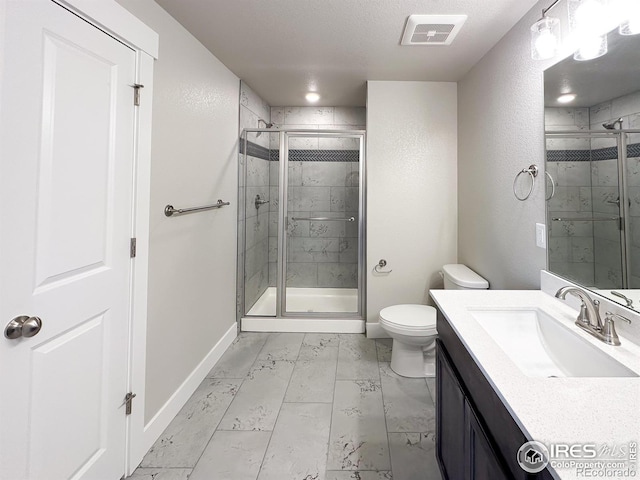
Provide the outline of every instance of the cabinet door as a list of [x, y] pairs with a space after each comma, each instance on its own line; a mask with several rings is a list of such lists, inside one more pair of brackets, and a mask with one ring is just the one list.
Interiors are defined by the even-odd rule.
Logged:
[[465, 415], [468, 420], [465, 449], [468, 453], [465, 478], [471, 480], [509, 480], [510, 477], [506, 475], [485, 433], [477, 419], [469, 403], [465, 401], [466, 410]]
[[437, 397], [436, 406], [437, 453], [444, 480], [459, 480], [464, 478], [466, 459], [464, 438], [466, 433], [465, 418], [465, 397], [452, 368], [441, 345], [438, 345], [436, 360]]

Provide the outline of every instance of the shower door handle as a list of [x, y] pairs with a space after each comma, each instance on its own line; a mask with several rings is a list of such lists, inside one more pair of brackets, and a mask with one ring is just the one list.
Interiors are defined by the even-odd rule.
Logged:
[[355, 221], [355, 217], [351, 216], [352, 217], [343, 218], [321, 217], [292, 217], [291, 220], [294, 221], [305, 221], [303, 220], [310, 221], [342, 221], [353, 222]]

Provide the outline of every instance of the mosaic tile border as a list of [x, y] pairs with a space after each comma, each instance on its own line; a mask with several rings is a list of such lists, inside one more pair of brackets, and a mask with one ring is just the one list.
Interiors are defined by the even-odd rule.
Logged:
[[[247, 144], [247, 155], [257, 158], [265, 160], [270, 160], [270, 149], [249, 141]], [[240, 154], [244, 154], [245, 142], [241, 137], [240, 142], [240, 146], [239, 148]]]
[[[289, 149], [289, 161], [308, 162], [306, 161], [325, 162], [359, 162], [360, 158], [360, 154], [359, 150], [332, 150], [328, 149], [322, 150], [307, 150]], [[279, 161], [279, 150], [271, 150], [271, 161]]]
[[[359, 150], [343, 150], [335, 149], [313, 150], [289, 149], [289, 160], [303, 162], [313, 161], [318, 162], [360, 162], [360, 154]], [[257, 158], [272, 161], [279, 161], [279, 150], [272, 150], [251, 142], [247, 142], [247, 155]], [[244, 154], [245, 143], [241, 138], [240, 143], [240, 154]]]
[[[618, 147], [607, 147], [593, 150], [547, 150], [547, 161], [552, 162], [559, 162], [570, 161], [575, 162], [608, 160], [617, 158], [618, 154]], [[640, 157], [640, 143], [627, 145], [627, 158]]]
[[575, 162], [590, 161], [591, 159], [590, 150], [547, 150], [547, 162], [557, 162], [570, 161]]

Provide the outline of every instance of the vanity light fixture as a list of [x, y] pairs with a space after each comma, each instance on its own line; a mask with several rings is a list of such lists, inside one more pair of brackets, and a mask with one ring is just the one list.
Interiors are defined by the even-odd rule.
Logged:
[[[631, 35], [640, 34], [640, 0], [567, 0], [569, 26], [571, 31], [568, 42], [575, 47], [574, 60], [582, 61], [594, 59], [606, 54], [608, 50], [607, 33], [618, 26], [620, 35]], [[554, 0], [551, 5], [542, 11], [542, 18], [531, 26], [531, 57], [536, 60], [542, 60], [553, 58], [558, 52], [561, 47], [560, 42], [560, 22], [557, 18], [547, 17], [547, 13], [558, 4], [561, 0]]]
[[547, 12], [553, 8], [561, 0], [556, 0], [547, 8], [542, 10], [542, 18], [532, 25], [530, 29], [531, 33], [531, 57], [535, 60], [543, 60], [552, 58], [557, 55], [560, 42], [560, 19], [547, 16]]
[[557, 99], [558, 102], [564, 104], [569, 103], [575, 100], [576, 96], [577, 95], [570, 93], [560, 95]]
[[315, 103], [316, 102], [320, 99], [320, 95], [316, 92], [308, 92], [305, 96], [306, 100], [311, 103]]

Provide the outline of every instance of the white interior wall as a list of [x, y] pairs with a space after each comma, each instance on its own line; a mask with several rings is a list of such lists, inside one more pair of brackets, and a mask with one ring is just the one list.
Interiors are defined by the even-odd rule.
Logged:
[[[160, 59], [156, 62], [154, 74], [148, 316], [145, 423], [153, 418], [180, 388], [183, 383], [210, 354], [213, 348], [235, 324], [236, 209], [239, 108], [239, 79], [220, 62], [177, 22], [152, 0], [117, 0], [160, 35]], [[164, 217], [163, 208], [168, 204], [181, 208], [215, 203], [219, 198], [231, 202], [231, 206], [217, 210], [171, 218]]]
[[[492, 289], [517, 289], [540, 288], [539, 272], [546, 266], [546, 250], [535, 246], [535, 223], [545, 223], [545, 197], [543, 177], [539, 177], [535, 188], [529, 199], [523, 202], [516, 200], [512, 191], [514, 178], [518, 172], [532, 164], [537, 164], [542, 175], [544, 168], [544, 119], [543, 70], [557, 60], [543, 62], [532, 60], [530, 54], [530, 26], [539, 19], [541, 9], [548, 6], [548, 2], [540, 2], [458, 83], [458, 110], [459, 126], [458, 149], [458, 195], [459, 215], [458, 246], [459, 262], [467, 265], [489, 281]], [[567, 6], [560, 4], [557, 8], [558, 12]]]
[[[457, 187], [456, 183], [457, 133], [457, 96], [455, 83], [428, 82], [369, 81], [367, 99], [367, 323], [377, 323], [380, 309], [390, 305], [405, 303], [428, 303], [428, 289], [442, 287], [442, 281], [438, 273], [443, 264], [455, 263], [457, 258]], [[374, 274], [372, 270], [380, 259], [386, 259], [393, 272], [387, 275]]]

